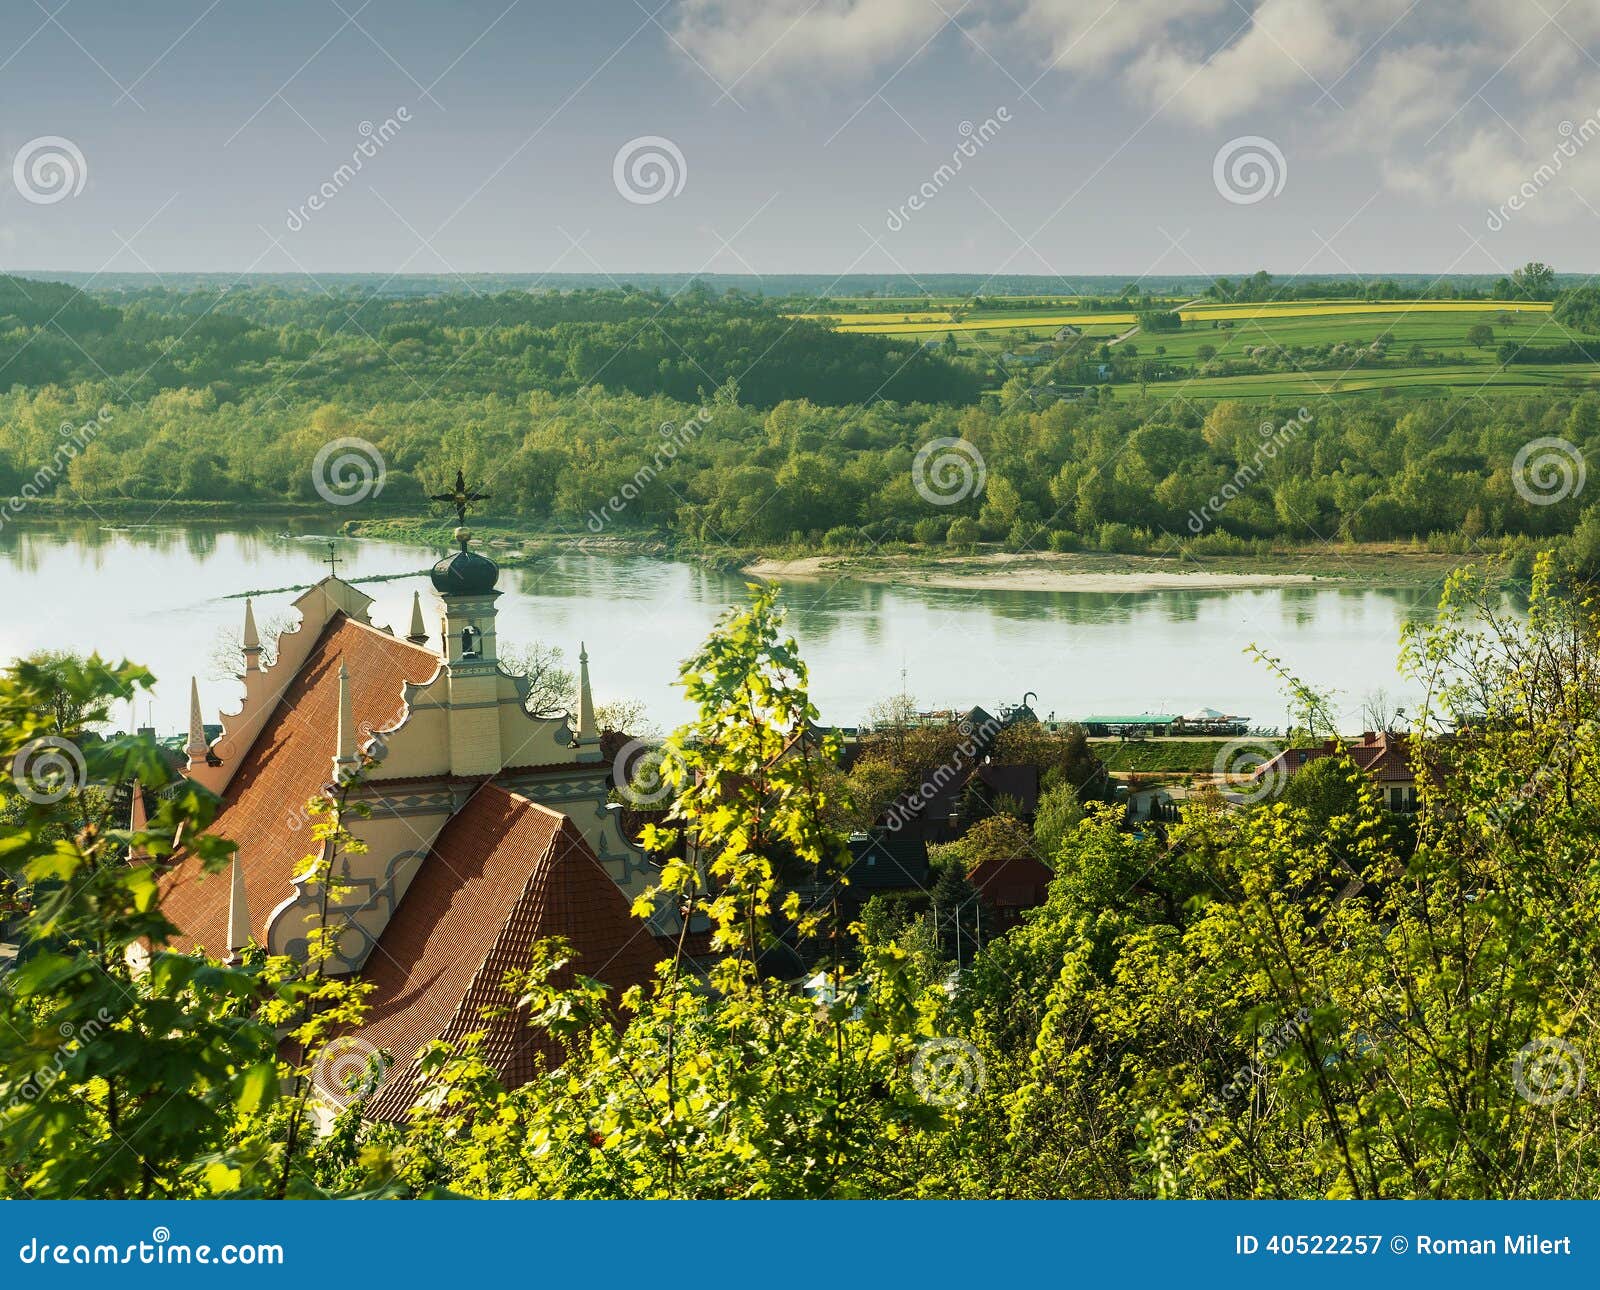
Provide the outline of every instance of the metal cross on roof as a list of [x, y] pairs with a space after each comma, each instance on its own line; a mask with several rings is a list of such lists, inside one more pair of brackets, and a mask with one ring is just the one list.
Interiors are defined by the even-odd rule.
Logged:
[[430, 496], [430, 500], [447, 503], [456, 509], [459, 525], [464, 525], [468, 503], [490, 499], [490, 494], [467, 489], [462, 471], [458, 469], [453, 488], [448, 492]]
[[336, 544], [331, 541], [328, 544], [328, 553], [327, 560], [330, 570], [330, 576], [337, 577], [337, 565], [339, 558], [336, 552]]

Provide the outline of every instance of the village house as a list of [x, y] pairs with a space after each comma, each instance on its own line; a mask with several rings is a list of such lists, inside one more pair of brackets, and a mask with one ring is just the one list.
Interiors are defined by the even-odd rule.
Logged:
[[1287, 780], [1314, 761], [1346, 752], [1358, 767], [1373, 780], [1387, 809], [1397, 813], [1413, 813], [1417, 807], [1416, 781], [1408, 737], [1403, 733], [1367, 731], [1358, 740], [1345, 743], [1329, 739], [1316, 747], [1287, 749], [1258, 767], [1252, 777], [1252, 782], [1279, 782]]

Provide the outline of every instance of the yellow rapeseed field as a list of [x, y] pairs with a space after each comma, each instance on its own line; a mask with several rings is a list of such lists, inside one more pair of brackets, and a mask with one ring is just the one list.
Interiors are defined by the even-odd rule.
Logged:
[[[1428, 301], [1374, 302], [1348, 301], [1297, 301], [1231, 305], [1202, 305], [1178, 311], [1185, 321], [1238, 320], [1269, 318], [1436, 313], [1549, 312], [1552, 306], [1546, 302], [1476, 301]], [[961, 322], [952, 322], [950, 313], [924, 313], [916, 314], [830, 315], [836, 330], [877, 334], [909, 334], [1052, 328], [1069, 324], [1077, 326], [1100, 325], [1130, 326], [1137, 320], [1134, 312], [1110, 312], [968, 316]]]
[[867, 325], [855, 325], [856, 319], [836, 326], [835, 330], [877, 333], [954, 332], [1056, 327], [1067, 324], [1078, 325], [1107, 324], [1130, 325], [1136, 320], [1133, 313], [1094, 313], [1053, 316], [999, 316], [984, 318], [970, 318], [961, 322], [926, 322]]
[[1280, 302], [1261, 304], [1202, 306], [1180, 311], [1184, 320], [1231, 320], [1266, 317], [1302, 317], [1373, 314], [1471, 312], [1549, 312], [1553, 305], [1543, 302], [1461, 301], [1394, 301], [1388, 302]]

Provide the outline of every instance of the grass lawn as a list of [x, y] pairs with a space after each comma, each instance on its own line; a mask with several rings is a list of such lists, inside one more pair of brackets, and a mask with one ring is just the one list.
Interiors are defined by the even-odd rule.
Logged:
[[1109, 770], [1127, 772], [1210, 772], [1214, 770], [1219, 752], [1226, 745], [1227, 740], [1204, 740], [1173, 738], [1154, 738], [1140, 741], [1091, 740], [1091, 748]]

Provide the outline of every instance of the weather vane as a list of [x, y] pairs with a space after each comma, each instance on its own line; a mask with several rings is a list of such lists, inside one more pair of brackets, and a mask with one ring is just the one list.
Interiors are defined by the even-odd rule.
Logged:
[[337, 565], [339, 558], [336, 552], [336, 544], [332, 541], [327, 543], [328, 549], [327, 561], [330, 569], [330, 575], [337, 577]]
[[465, 483], [463, 472], [458, 469], [452, 490], [438, 495], [431, 495], [430, 500], [446, 503], [454, 507], [458, 518], [458, 526], [464, 526], [468, 504], [477, 501], [490, 499], [491, 494], [469, 490]]

